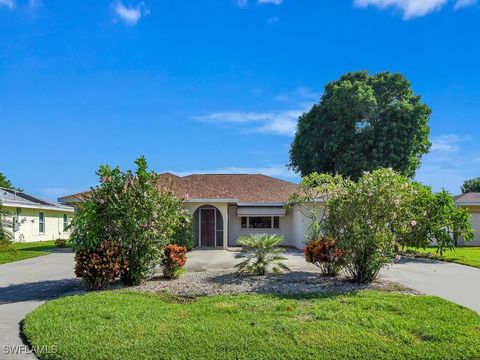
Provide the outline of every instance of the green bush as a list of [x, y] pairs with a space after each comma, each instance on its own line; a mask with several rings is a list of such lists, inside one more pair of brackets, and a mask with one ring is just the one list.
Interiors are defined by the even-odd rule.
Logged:
[[337, 247], [335, 239], [323, 237], [318, 240], [310, 240], [304, 249], [304, 254], [307, 262], [311, 263], [320, 268], [323, 275], [336, 276], [340, 271], [342, 267], [345, 263], [343, 250]]
[[290, 269], [282, 262], [287, 259], [281, 255], [284, 251], [284, 249], [279, 247], [284, 240], [283, 237], [276, 235], [257, 234], [246, 237], [240, 237], [237, 242], [237, 243], [243, 247], [241, 252], [236, 255], [236, 258], [245, 259], [236, 266], [239, 272], [259, 276], [265, 275], [270, 271], [276, 273], [282, 270], [288, 271]]
[[77, 250], [75, 257], [75, 275], [83, 280], [87, 287], [92, 290], [99, 289], [104, 286], [107, 282], [111, 281], [119, 277], [122, 270], [127, 268], [128, 262], [124, 261], [120, 247], [112, 242], [105, 240], [98, 245], [98, 246], [94, 251], [90, 250]]
[[349, 180], [344, 182], [333, 192], [331, 197], [327, 202], [328, 217], [325, 222], [326, 230], [329, 235], [337, 240], [337, 244], [344, 252], [347, 272], [353, 280], [360, 283], [373, 281], [382, 267], [391, 261], [394, 255], [394, 250], [400, 234], [412, 224], [409, 209], [413, 194], [412, 187], [409, 180], [390, 169], [382, 169], [363, 174], [357, 182]]
[[178, 245], [183, 246], [189, 251], [193, 250], [194, 242], [193, 225], [191, 216], [185, 215], [181, 220], [176, 228], [172, 238], [169, 244], [174, 244]]
[[65, 248], [67, 244], [67, 241], [68, 240], [59, 238], [55, 240], [55, 245], [59, 248]]
[[164, 247], [173, 241], [182, 241], [188, 246], [188, 229], [191, 225], [190, 215], [183, 205], [183, 198], [175, 196], [171, 189], [158, 185], [158, 175], [153, 172], [148, 172], [146, 160], [142, 156], [135, 161], [136, 167], [136, 172], [129, 171], [123, 172], [118, 168], [112, 169], [108, 166], [101, 166], [97, 173], [100, 179], [100, 184], [87, 195], [86, 201], [79, 209], [72, 222], [73, 231], [72, 238], [76, 242], [75, 251], [84, 250], [95, 251], [102, 239], [115, 243], [121, 248], [123, 256], [130, 266], [122, 270], [121, 279], [126, 284], [139, 284], [154, 272], [155, 266], [160, 263]]

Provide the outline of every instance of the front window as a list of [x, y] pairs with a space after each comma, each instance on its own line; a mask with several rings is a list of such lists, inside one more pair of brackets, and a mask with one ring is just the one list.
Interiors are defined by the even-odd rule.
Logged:
[[41, 212], [39, 214], [39, 233], [42, 233], [42, 235], [45, 231], [45, 219], [44, 214], [45, 213]]
[[279, 225], [280, 221], [278, 216], [247, 217], [243, 216], [245, 217], [241, 217], [241, 228], [244, 229], [279, 229]]
[[64, 214], [63, 217], [63, 231], [65, 232], [67, 231], [68, 223], [68, 218], [67, 214]]

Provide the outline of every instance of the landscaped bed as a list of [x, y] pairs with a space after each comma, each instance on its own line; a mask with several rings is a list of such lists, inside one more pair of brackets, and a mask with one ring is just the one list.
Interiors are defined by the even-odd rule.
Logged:
[[436, 253], [437, 249], [436, 247], [431, 247], [424, 249], [411, 249], [407, 250], [407, 254], [412, 255], [416, 257], [424, 257], [444, 261], [452, 262], [464, 265], [480, 268], [480, 247], [458, 247], [453, 250], [447, 250], [443, 252], [442, 256]]
[[12, 246], [18, 251], [16, 253], [12, 252], [0, 252], [0, 264], [2, 264], [17, 261], [36, 257], [50, 254], [49, 250], [50, 251], [57, 248], [54, 241], [44, 241], [40, 242], [20, 243], [16, 243]]
[[54, 344], [57, 352], [45, 354], [36, 353], [40, 359], [275, 359], [283, 358], [301, 359], [478, 359], [480, 355], [480, 316], [472, 311], [438, 298], [377, 291], [365, 291], [340, 295], [283, 297], [271, 295], [216, 296], [182, 300], [171, 295], [120, 291], [112, 291], [63, 298], [45, 304], [26, 317], [24, 328], [25, 337], [38, 349], [51, 349]]

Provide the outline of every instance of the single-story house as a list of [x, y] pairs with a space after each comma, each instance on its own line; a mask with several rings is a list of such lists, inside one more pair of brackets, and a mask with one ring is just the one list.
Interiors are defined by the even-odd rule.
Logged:
[[[185, 205], [193, 217], [195, 247], [226, 248], [236, 246], [239, 236], [259, 233], [264, 234], [277, 234], [283, 236], [285, 245], [303, 249], [305, 240], [305, 234], [310, 223], [308, 219], [295, 207], [286, 209], [285, 205], [289, 198], [297, 189], [297, 184], [258, 174], [197, 174], [180, 177], [170, 173], [159, 174], [159, 184], [169, 187], [178, 195], [185, 197]], [[74, 206], [82, 202], [84, 193], [80, 193], [62, 197], [57, 200], [61, 203]], [[321, 204], [310, 205], [317, 206], [321, 212]]]
[[13, 234], [15, 242], [28, 242], [43, 241], [60, 239], [68, 239], [70, 235], [69, 229], [66, 228], [70, 222], [74, 212], [74, 208], [69, 206], [52, 203], [18, 191], [10, 189], [0, 188], [0, 206], [2, 210], [7, 213], [8, 223]]
[[455, 196], [455, 202], [456, 206], [468, 209], [471, 215], [472, 219], [472, 223], [475, 230], [475, 237], [473, 241], [467, 242], [463, 241], [463, 239], [459, 239], [458, 246], [480, 246], [480, 193], [474, 192]]

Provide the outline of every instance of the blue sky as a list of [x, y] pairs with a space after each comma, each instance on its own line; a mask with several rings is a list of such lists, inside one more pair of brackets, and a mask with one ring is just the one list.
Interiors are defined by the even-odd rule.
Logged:
[[102, 162], [127, 168], [138, 155], [145, 154], [153, 170], [180, 172], [259, 172], [289, 180], [299, 179], [285, 167], [297, 117], [320, 99], [324, 85], [346, 72], [365, 69], [374, 72], [389, 70], [403, 73], [411, 80], [414, 89], [433, 110], [431, 129], [432, 151], [425, 158], [416, 178], [438, 190], [444, 187], [457, 194], [463, 179], [479, 176], [480, 156], [480, 85], [479, 65], [480, 53], [480, 5], [471, 0], [287, 0], [104, 1], [0, 0], [0, 124], [2, 152], [0, 168], [14, 183], [29, 192], [48, 199], [86, 189], [96, 182], [95, 170]]

